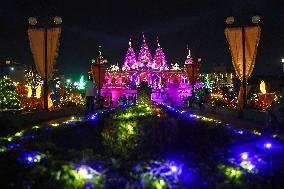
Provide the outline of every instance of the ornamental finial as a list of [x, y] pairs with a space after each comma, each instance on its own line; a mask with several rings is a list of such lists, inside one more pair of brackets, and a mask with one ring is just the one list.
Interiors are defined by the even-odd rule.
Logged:
[[158, 36], [157, 37], [157, 44], [159, 48], [160, 46]]
[[144, 33], [145, 32], [142, 32], [143, 42], [146, 43], [146, 39]]
[[188, 53], [187, 58], [190, 58], [191, 56], [191, 52], [187, 44], [187, 49]]

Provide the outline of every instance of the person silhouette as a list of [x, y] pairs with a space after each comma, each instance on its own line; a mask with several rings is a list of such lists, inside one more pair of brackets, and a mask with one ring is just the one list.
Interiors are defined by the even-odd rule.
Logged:
[[94, 101], [96, 94], [97, 93], [95, 84], [93, 82], [92, 78], [90, 77], [89, 76], [88, 81], [86, 84], [86, 97], [85, 95], [86, 101], [86, 113], [90, 113], [90, 112], [94, 111]]

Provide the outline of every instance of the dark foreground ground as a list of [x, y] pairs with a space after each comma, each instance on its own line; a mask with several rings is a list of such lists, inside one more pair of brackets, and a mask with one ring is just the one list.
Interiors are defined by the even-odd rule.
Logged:
[[0, 188], [158, 188], [284, 188], [284, 145], [283, 141], [275, 136], [267, 135], [253, 130], [247, 131], [234, 126], [188, 112], [179, 111], [170, 107], [151, 105], [140, 105], [131, 107], [102, 111], [84, 118], [72, 117], [68, 120], [54, 122], [38, 125], [34, 125], [29, 128], [1, 138], [0, 143]]

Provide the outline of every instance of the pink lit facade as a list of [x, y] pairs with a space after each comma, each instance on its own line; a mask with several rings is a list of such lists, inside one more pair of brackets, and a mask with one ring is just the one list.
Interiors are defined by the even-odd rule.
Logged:
[[[157, 39], [157, 47], [153, 60], [143, 34], [143, 42], [137, 59], [134, 51], [131, 45], [131, 41], [129, 42], [129, 46], [124, 63], [121, 68], [117, 65], [113, 65], [107, 69], [105, 77], [105, 83], [101, 91], [102, 96], [104, 96], [108, 104], [111, 97], [115, 107], [118, 103], [119, 97], [124, 94], [127, 96], [136, 96], [141, 82], [145, 81], [152, 89], [152, 93], [151, 97], [152, 101], [161, 102], [171, 105], [180, 106], [184, 106], [184, 100], [189, 96], [191, 96], [191, 87], [188, 82], [187, 75], [184, 69], [180, 68], [178, 64], [168, 66], [166, 59]], [[198, 88], [199, 83], [195, 86]]]

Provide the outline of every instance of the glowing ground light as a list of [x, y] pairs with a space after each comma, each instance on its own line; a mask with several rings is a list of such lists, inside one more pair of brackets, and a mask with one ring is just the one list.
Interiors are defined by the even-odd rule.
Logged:
[[173, 172], [177, 172], [177, 170], [178, 170], [176, 166], [170, 166], [171, 171]]
[[0, 152], [6, 152], [8, 149], [5, 147], [0, 147]]
[[40, 127], [36, 125], [31, 128], [33, 129], [39, 129]]
[[56, 127], [60, 125], [57, 123], [52, 123], [51, 126]]
[[34, 139], [36, 137], [33, 135], [22, 135], [24, 136], [21, 136], [18, 138], [23, 140], [24, 139]]
[[19, 137], [23, 135], [24, 131], [21, 131], [14, 134], [15, 137]]
[[159, 189], [167, 188], [166, 187], [166, 182], [162, 179], [158, 180], [155, 180], [153, 183], [154, 188]]
[[251, 161], [242, 161], [240, 164], [241, 167], [248, 170], [248, 172], [253, 172], [253, 170], [255, 167], [256, 166], [252, 164]]
[[96, 113], [91, 115], [86, 119], [92, 120], [96, 120], [98, 118], [98, 114]]
[[272, 146], [272, 144], [270, 143], [266, 143], [264, 144], [265, 148], [270, 149]]
[[127, 130], [128, 128], [129, 132], [132, 132], [133, 130], [133, 126], [129, 125], [127, 125]]
[[85, 167], [81, 167], [78, 169], [78, 173], [81, 178], [88, 179], [92, 179], [93, 177], [93, 175], [90, 170], [89, 170]]
[[32, 164], [41, 162], [44, 158], [45, 159], [46, 156], [45, 155], [40, 153], [41, 152], [32, 152], [30, 153], [25, 153], [23, 156], [23, 158], [18, 158], [18, 160], [23, 162], [29, 165], [33, 165]]
[[230, 179], [238, 179], [244, 174], [243, 171], [238, 168], [236, 168], [224, 165], [219, 165], [218, 168]]
[[9, 149], [13, 149], [17, 147], [20, 147], [20, 144], [14, 143], [8, 143], [4, 145]]
[[140, 182], [142, 186], [142, 188], [178, 188], [179, 183], [193, 184], [194, 181], [197, 175], [192, 173], [192, 169], [188, 167], [184, 168], [186, 165], [179, 163], [181, 162], [172, 161], [154, 160], [156, 161], [143, 162], [142, 167], [140, 163], [138, 165], [134, 167], [133, 171], [133, 175], [138, 177]]
[[245, 160], [248, 158], [248, 154], [249, 153], [245, 152], [241, 154], [242, 159]]

